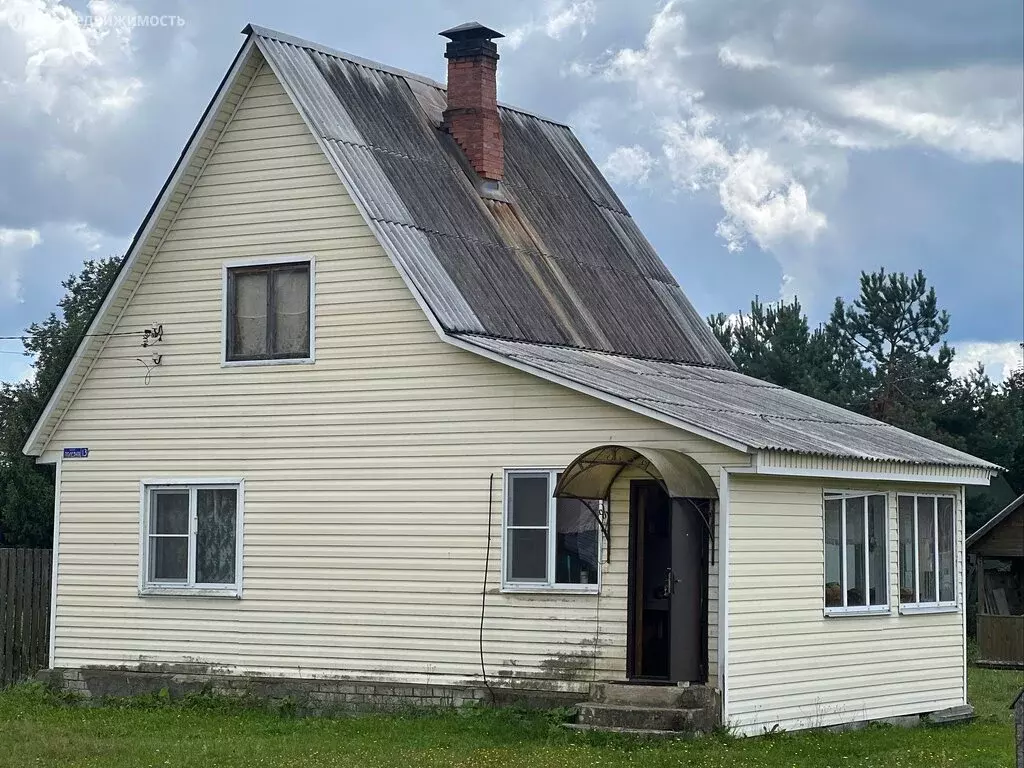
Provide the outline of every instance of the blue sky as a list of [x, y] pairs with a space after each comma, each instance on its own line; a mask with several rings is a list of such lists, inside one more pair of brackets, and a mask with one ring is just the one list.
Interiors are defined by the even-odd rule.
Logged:
[[[503, 100], [573, 125], [696, 306], [704, 313], [741, 311], [755, 294], [767, 300], [798, 295], [814, 322], [824, 319], [835, 296], [854, 294], [860, 270], [924, 270], [952, 317], [950, 339], [958, 349], [958, 371], [981, 359], [998, 379], [1015, 363], [1024, 331], [1024, 12], [1019, 0], [905, 2], [801, 0], [699, 0], [608, 2], [597, 0], [428, 0], [387, 2], [232, 0], [100, 1], [0, 0], [0, 336], [15, 334], [53, 310], [64, 278], [86, 258], [123, 252], [241, 42], [240, 30], [249, 21], [444, 80], [442, 29], [473, 19], [502, 31], [499, 94]], [[16, 342], [0, 342], [0, 379], [20, 378], [29, 367]], [[131, 26], [137, 15], [162, 15], [162, 26]]]

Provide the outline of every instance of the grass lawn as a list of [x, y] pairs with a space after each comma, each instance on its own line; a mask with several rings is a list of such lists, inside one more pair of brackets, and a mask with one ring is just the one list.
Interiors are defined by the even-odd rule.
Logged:
[[970, 725], [905, 730], [881, 726], [843, 734], [805, 732], [750, 739], [711, 737], [699, 740], [666, 742], [566, 732], [551, 715], [474, 709], [443, 714], [400, 716], [367, 716], [345, 719], [302, 719], [212, 702], [161, 703], [157, 700], [92, 708], [64, 706], [34, 686], [17, 687], [0, 693], [0, 765], [5, 768], [87, 766], [110, 768], [144, 768], [148, 766], [219, 768], [270, 766], [316, 768], [323, 766], [414, 768], [441, 766], [520, 768], [596, 768], [681, 766], [775, 768], [840, 768], [874, 766], [881, 768], [1008, 768], [1013, 765], [1013, 722], [1008, 705], [1024, 682], [1024, 673], [971, 668], [969, 693], [979, 718]]

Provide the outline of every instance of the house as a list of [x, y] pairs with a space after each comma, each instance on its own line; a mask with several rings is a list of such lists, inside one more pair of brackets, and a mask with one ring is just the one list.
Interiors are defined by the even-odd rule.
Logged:
[[641, 689], [672, 728], [683, 711], [712, 707], [715, 719], [744, 734], [907, 716], [965, 707], [964, 487], [988, 483], [995, 465], [739, 373], [568, 127], [496, 101], [497, 32], [470, 23], [447, 31], [448, 86], [254, 25], [131, 246], [126, 261], [24, 449], [57, 472], [52, 667], [60, 684], [96, 694], [190, 679], [246, 681], [356, 702], [398, 696], [434, 703], [513, 694], [587, 700], [590, 723]]
[[984, 666], [1011, 667], [1024, 668], [1024, 496], [1022, 494], [966, 539], [966, 551], [973, 564], [977, 587], [977, 620], [978, 664]]

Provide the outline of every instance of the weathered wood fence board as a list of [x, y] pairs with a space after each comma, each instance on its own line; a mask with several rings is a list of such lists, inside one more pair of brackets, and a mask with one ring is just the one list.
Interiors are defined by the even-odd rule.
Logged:
[[0, 549], [0, 689], [31, 675], [48, 664], [50, 589], [52, 550], [34, 549]]
[[978, 664], [982, 666], [1002, 666], [1024, 668], [1024, 615], [996, 615], [979, 613], [977, 620]]

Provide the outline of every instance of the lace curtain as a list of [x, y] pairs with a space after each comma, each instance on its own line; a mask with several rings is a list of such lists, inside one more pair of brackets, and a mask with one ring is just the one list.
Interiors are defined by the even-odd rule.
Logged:
[[235, 582], [237, 491], [233, 489], [199, 489], [197, 493], [196, 566], [196, 584], [229, 584]]

